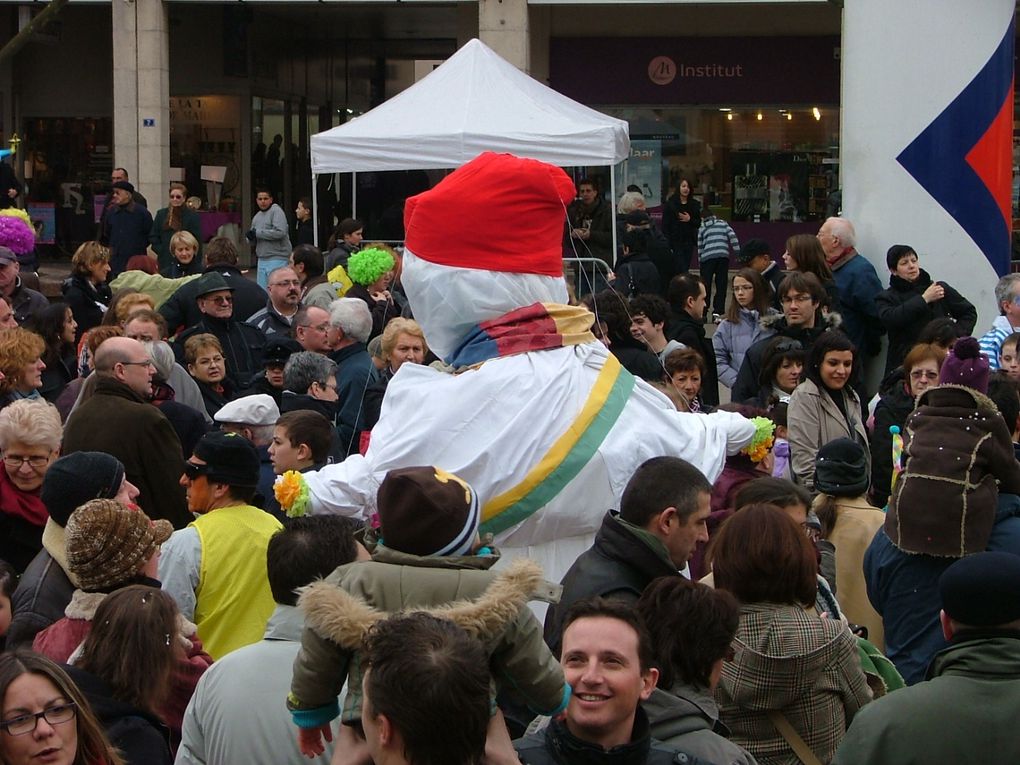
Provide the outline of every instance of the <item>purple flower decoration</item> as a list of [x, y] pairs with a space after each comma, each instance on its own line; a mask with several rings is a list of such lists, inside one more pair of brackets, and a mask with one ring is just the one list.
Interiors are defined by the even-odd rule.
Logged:
[[23, 255], [31, 253], [35, 246], [35, 233], [32, 228], [19, 218], [8, 216], [0, 216], [0, 244], [9, 248], [17, 255]]

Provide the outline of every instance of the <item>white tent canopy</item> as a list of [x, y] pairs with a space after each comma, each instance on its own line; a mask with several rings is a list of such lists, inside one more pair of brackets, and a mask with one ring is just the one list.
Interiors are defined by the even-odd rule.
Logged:
[[359, 118], [311, 137], [312, 174], [352, 172], [458, 168], [484, 151], [507, 152], [561, 166], [600, 166], [621, 163], [629, 154], [628, 123], [609, 117], [567, 98], [517, 69], [475, 38], [420, 81]]

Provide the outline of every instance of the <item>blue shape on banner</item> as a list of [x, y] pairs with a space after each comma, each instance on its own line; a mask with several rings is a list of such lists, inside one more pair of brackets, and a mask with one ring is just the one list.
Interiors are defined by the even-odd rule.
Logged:
[[997, 48], [982, 69], [951, 103], [896, 157], [899, 163], [953, 218], [970, 236], [998, 274], [1002, 275], [1009, 271], [1011, 250], [1009, 211], [1002, 210], [999, 171], [988, 167], [989, 156], [1000, 154], [998, 143], [1004, 140], [1001, 115], [1008, 100], [1008, 117], [1012, 121], [1015, 22], [1013, 18]]
[[143, 118], [143, 127], [154, 127], [156, 123], [155, 118]]

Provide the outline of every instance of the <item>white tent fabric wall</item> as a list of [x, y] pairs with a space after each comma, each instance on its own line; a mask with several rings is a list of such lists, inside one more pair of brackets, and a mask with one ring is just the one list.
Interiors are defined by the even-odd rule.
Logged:
[[[358, 118], [310, 137], [311, 152], [313, 220], [318, 220], [317, 175], [327, 173], [458, 168], [485, 151], [506, 152], [564, 167], [611, 166], [629, 157], [630, 145], [628, 123], [584, 106], [533, 79], [502, 58], [478, 39], [472, 39], [441, 65], [417, 83]], [[611, 173], [610, 205], [615, 199], [615, 173]], [[351, 201], [356, 216], [356, 198]]]
[[484, 151], [507, 152], [565, 167], [613, 165], [629, 157], [628, 123], [609, 117], [570, 99], [523, 73], [475, 38], [419, 82], [359, 118], [311, 137], [312, 174], [419, 169], [458, 168]]

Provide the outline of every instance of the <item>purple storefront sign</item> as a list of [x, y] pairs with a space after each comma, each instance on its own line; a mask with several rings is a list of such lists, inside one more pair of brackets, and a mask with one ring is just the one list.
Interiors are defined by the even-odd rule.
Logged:
[[687, 38], [553, 38], [550, 42], [550, 85], [557, 91], [585, 104], [654, 105], [692, 104], [725, 106], [766, 104], [820, 106], [840, 103], [839, 36], [815, 37], [709, 37]]

